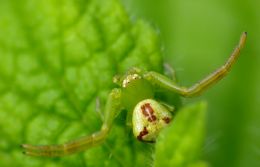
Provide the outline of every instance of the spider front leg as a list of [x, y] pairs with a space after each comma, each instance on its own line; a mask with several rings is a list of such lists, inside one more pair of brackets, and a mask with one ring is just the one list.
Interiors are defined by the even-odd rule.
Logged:
[[200, 94], [207, 89], [207, 88], [223, 78], [231, 69], [232, 65], [234, 64], [238, 57], [242, 48], [244, 47], [246, 40], [247, 34], [245, 31], [241, 36], [239, 43], [232, 53], [231, 55], [225, 64], [209, 75], [197, 83], [192, 86], [188, 88], [179, 86], [172, 80], [166, 77], [165, 76], [155, 72], [148, 72], [144, 74], [144, 78], [154, 84], [161, 87], [177, 93], [185, 97], [192, 97]]
[[121, 107], [121, 89], [113, 89], [109, 95], [105, 108], [104, 119], [104, 121], [100, 131], [96, 132], [91, 135], [63, 144], [57, 145], [50, 145], [38, 146], [27, 144], [22, 144], [21, 146], [24, 150], [24, 154], [32, 156], [56, 157], [68, 155], [73, 153], [82, 151], [97, 145], [104, 141], [108, 134], [110, 130], [115, 117], [120, 111]]

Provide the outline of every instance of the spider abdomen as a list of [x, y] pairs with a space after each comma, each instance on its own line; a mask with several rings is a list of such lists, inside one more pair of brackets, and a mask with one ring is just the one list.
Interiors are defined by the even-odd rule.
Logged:
[[158, 102], [152, 99], [145, 99], [138, 103], [135, 107], [133, 113], [133, 117], [132, 121], [133, 125], [133, 132], [136, 138], [141, 141], [152, 142], [154, 142], [162, 128], [168, 125], [172, 119], [172, 115], [170, 111], [168, 109]]

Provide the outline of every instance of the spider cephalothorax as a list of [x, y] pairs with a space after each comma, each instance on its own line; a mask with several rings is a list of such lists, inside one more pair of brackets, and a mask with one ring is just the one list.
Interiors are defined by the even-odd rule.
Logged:
[[168, 125], [173, 118], [171, 113], [174, 107], [174, 101], [170, 105], [160, 101], [163, 99], [156, 99], [155, 96], [158, 89], [163, 89], [169, 93], [174, 93], [184, 97], [192, 97], [200, 94], [207, 89], [207, 88], [223, 78], [230, 70], [232, 66], [238, 58], [239, 54], [245, 43], [247, 34], [245, 31], [242, 35], [239, 43], [225, 64], [209, 75], [197, 83], [190, 87], [184, 87], [180, 86], [174, 81], [159, 73], [151, 71], [143, 71], [137, 68], [133, 68], [124, 75], [122, 76], [115, 76], [113, 80], [118, 86], [118, 88], [114, 88], [110, 93], [107, 99], [104, 111], [104, 120], [100, 131], [93, 134], [61, 145], [43, 146], [37, 146], [26, 144], [22, 145], [25, 154], [35, 156], [50, 156], [48, 157], [62, 156], [85, 150], [101, 143], [106, 138], [109, 133], [115, 118], [120, 111], [128, 111], [127, 118], [127, 125], [133, 125], [133, 132], [137, 139], [143, 141], [154, 142], [162, 128]]

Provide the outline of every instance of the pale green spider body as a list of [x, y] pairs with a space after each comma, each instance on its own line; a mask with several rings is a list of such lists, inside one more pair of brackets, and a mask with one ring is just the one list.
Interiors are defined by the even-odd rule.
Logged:
[[145, 99], [138, 103], [134, 109], [133, 113], [133, 117], [132, 121], [133, 125], [133, 133], [135, 137], [139, 140], [149, 142], [154, 142], [159, 134], [162, 128], [166, 127], [169, 124], [173, 117], [171, 112], [164, 106], [158, 102], [152, 99]]
[[234, 50], [225, 64], [209, 75], [189, 88], [180, 86], [174, 81], [163, 75], [152, 71], [145, 71], [135, 68], [131, 69], [123, 76], [118, 76], [114, 77], [114, 81], [119, 87], [112, 90], [109, 95], [104, 110], [104, 118], [102, 127], [99, 131], [90, 135], [64, 144], [56, 145], [48, 145], [44, 146], [25, 144], [21, 145], [26, 155], [37, 156], [45, 156], [52, 157], [68, 155], [88, 149], [101, 143], [105, 140], [109, 133], [115, 118], [121, 111], [128, 111], [127, 124], [133, 126], [133, 131], [136, 138], [143, 141], [154, 142], [162, 128], [166, 126], [173, 118], [171, 113], [174, 108], [175, 103], [169, 105], [156, 96], [158, 90], [164, 90], [170, 93], [178, 94], [184, 97], [192, 97], [200, 94], [225, 76], [230, 70], [232, 66], [236, 61], [240, 52], [244, 45], [246, 40], [247, 34], [245, 31], [241, 37], [238, 45]]
[[[171, 111], [172, 111], [174, 107], [169, 107], [168, 105], [162, 104], [152, 99], [155, 99], [156, 90], [152, 84], [146, 80], [141, 76], [141, 70], [136, 68], [132, 68], [134, 69], [129, 70], [126, 76], [120, 77], [118, 79], [118, 76], [114, 78], [114, 82], [121, 86], [122, 86], [122, 103], [125, 107], [128, 112], [128, 121], [132, 121], [132, 123], [127, 123], [133, 126], [133, 133], [136, 138], [141, 141], [154, 142], [160, 131], [164, 127], [169, 124], [172, 119], [172, 115]], [[120, 80], [121, 77], [124, 80]]]

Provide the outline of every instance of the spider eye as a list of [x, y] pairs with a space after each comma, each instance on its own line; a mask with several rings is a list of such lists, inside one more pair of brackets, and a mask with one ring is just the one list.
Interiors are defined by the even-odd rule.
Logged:
[[138, 140], [149, 142], [154, 142], [162, 128], [163, 128], [169, 124], [172, 119], [172, 114], [162, 105], [156, 101], [151, 99], [147, 99], [138, 103], [134, 109], [132, 123], [133, 121], [133, 132], [135, 136]]
[[132, 81], [138, 79], [142, 79], [140, 78], [142, 77], [137, 74], [131, 74], [127, 75], [125, 79], [123, 81], [122, 86], [125, 87]]

